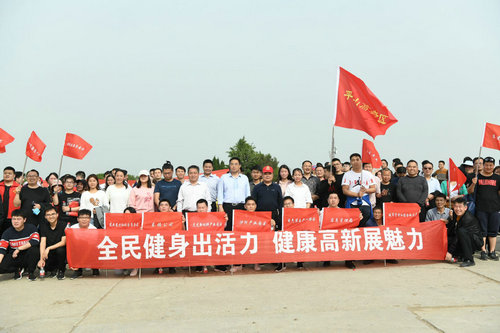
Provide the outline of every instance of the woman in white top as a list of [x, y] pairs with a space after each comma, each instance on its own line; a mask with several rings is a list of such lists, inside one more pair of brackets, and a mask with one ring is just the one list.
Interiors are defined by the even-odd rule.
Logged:
[[131, 189], [126, 182], [125, 179], [126, 174], [124, 170], [117, 170], [115, 174], [115, 178], [116, 182], [114, 185], [111, 185], [107, 188], [106, 193], [110, 206], [110, 213], [122, 213], [128, 206], [128, 201], [130, 194]]
[[285, 195], [287, 186], [293, 182], [289, 167], [286, 165], [282, 165], [279, 167], [279, 171], [278, 175], [279, 179], [278, 184], [280, 187], [282, 191], [282, 196], [284, 197]]
[[107, 196], [105, 192], [99, 188], [99, 181], [97, 175], [92, 174], [87, 177], [88, 190], [83, 192], [81, 196], [80, 203], [80, 209], [87, 209], [91, 211], [92, 216], [93, 220], [91, 220], [93, 225], [100, 225], [100, 223], [96, 223], [95, 208], [98, 207], [105, 207], [109, 209], [109, 202]]
[[285, 196], [291, 196], [294, 200], [294, 208], [310, 208], [312, 204], [312, 199], [309, 187], [302, 182], [303, 174], [302, 170], [298, 168], [293, 170], [293, 176], [294, 182], [288, 185], [286, 189]]

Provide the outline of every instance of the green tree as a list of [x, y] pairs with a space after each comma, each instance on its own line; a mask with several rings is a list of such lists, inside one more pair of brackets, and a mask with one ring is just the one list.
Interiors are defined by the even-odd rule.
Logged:
[[215, 156], [212, 158], [213, 164], [213, 169], [216, 170], [227, 169], [228, 167], [228, 165], [224, 163], [224, 161]]
[[234, 157], [238, 157], [241, 161], [243, 172], [250, 178], [251, 168], [256, 165], [262, 167], [268, 165], [272, 166], [274, 170], [274, 175], [276, 179], [278, 170], [277, 170], [279, 161], [274, 157], [269, 154], [265, 154], [259, 151], [256, 151], [256, 147], [252, 144], [248, 142], [245, 137], [241, 137], [234, 146], [230, 147], [228, 151], [227, 151], [229, 158]]

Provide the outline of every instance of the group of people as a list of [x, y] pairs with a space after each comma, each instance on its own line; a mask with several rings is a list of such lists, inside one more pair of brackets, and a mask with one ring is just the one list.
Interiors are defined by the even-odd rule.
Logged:
[[[242, 171], [240, 158], [234, 157], [229, 160], [229, 171], [220, 177], [213, 174], [213, 162], [208, 159], [202, 162], [202, 170], [196, 165], [175, 168], [168, 160], [161, 168], [141, 170], [135, 183], [127, 182], [127, 170], [116, 168], [106, 173], [101, 185], [96, 174], [85, 175], [83, 171], [60, 177], [55, 173], [48, 174], [44, 182], [37, 170], [31, 170], [24, 175], [17, 172], [11, 167], [5, 167], [0, 185], [0, 274], [14, 272], [14, 279], [20, 279], [25, 271], [32, 282], [37, 279], [36, 268], [43, 277], [47, 271], [53, 278], [64, 279], [66, 267], [66, 228], [106, 228], [104, 216], [107, 212], [115, 213], [168, 212], [226, 212], [226, 221], [231, 221], [234, 209], [244, 209], [252, 211], [271, 211], [274, 230], [282, 230], [281, 214], [282, 208], [357, 208], [360, 212], [359, 228], [383, 225], [383, 203], [390, 202], [417, 203], [420, 207], [420, 221], [444, 220], [448, 231], [448, 250], [446, 261], [461, 262], [461, 267], [474, 266], [473, 252], [478, 251], [480, 260], [498, 260], [495, 250], [500, 224], [500, 167], [495, 167], [495, 160], [491, 157], [472, 159], [466, 156], [460, 168], [467, 178], [466, 184], [457, 189], [452, 182], [449, 187], [444, 161], [439, 161], [436, 171], [432, 162], [425, 160], [420, 165], [413, 159], [405, 164], [396, 157], [392, 162], [392, 169], [384, 159], [381, 168], [375, 171], [370, 163], [363, 163], [360, 154], [353, 153], [347, 163], [336, 158], [324, 164], [304, 161], [300, 168], [291, 169], [286, 165], [281, 165], [277, 171], [277, 180], [272, 166], [252, 166], [250, 181]], [[82, 267], [73, 268], [72, 279], [83, 276]], [[227, 266], [215, 266], [214, 271], [226, 272]], [[355, 268], [354, 261], [345, 261], [346, 268]], [[275, 271], [283, 271], [287, 266], [278, 263]], [[226, 222], [225, 230], [230, 231], [233, 224]], [[207, 272], [207, 267], [197, 267], [196, 271]], [[99, 269], [92, 269], [92, 275], [99, 275]], [[231, 271], [236, 272], [242, 266], [234, 266]], [[136, 275], [138, 270], [131, 270], [130, 275]], [[303, 268], [303, 263], [297, 263], [297, 268]], [[175, 269], [170, 268], [169, 273], [175, 273]]]

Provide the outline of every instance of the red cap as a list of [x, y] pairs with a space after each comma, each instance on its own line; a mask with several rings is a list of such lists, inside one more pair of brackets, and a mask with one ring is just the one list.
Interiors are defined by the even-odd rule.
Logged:
[[263, 173], [273, 173], [273, 168], [270, 166], [265, 166], [263, 169]]

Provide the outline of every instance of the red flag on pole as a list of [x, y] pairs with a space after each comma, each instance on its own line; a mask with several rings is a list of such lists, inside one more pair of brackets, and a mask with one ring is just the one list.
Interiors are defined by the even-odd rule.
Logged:
[[492, 123], [486, 123], [485, 128], [483, 141], [482, 146], [488, 148], [499, 150], [500, 150], [500, 125], [490, 124]]
[[63, 155], [77, 159], [83, 159], [92, 148], [92, 146], [79, 136], [75, 134], [66, 133], [66, 137], [63, 151]]
[[336, 112], [334, 122], [335, 126], [360, 130], [365, 132], [374, 138], [378, 135], [384, 135], [388, 128], [398, 121], [389, 111], [385, 105], [375, 96], [362, 80], [352, 74], [341, 67], [339, 69]]
[[467, 178], [466, 177], [463, 173], [455, 164], [451, 158], [449, 158], [449, 170], [448, 191], [448, 195], [455, 190], [459, 191], [461, 186], [466, 183]]
[[26, 150], [26, 156], [37, 162], [41, 162], [42, 160], [42, 155], [46, 147], [45, 143], [36, 135], [35, 131], [32, 131], [31, 135], [27, 143]]
[[2, 129], [0, 127], [0, 153], [4, 153], [6, 152], [5, 147], [8, 143], [9, 144], [14, 141], [14, 137], [13, 137], [8, 133]]
[[382, 166], [380, 156], [374, 145], [374, 143], [368, 140], [364, 139], [363, 138], [362, 151], [362, 162], [365, 163], [369, 163], [371, 164], [373, 168], [379, 168]]

